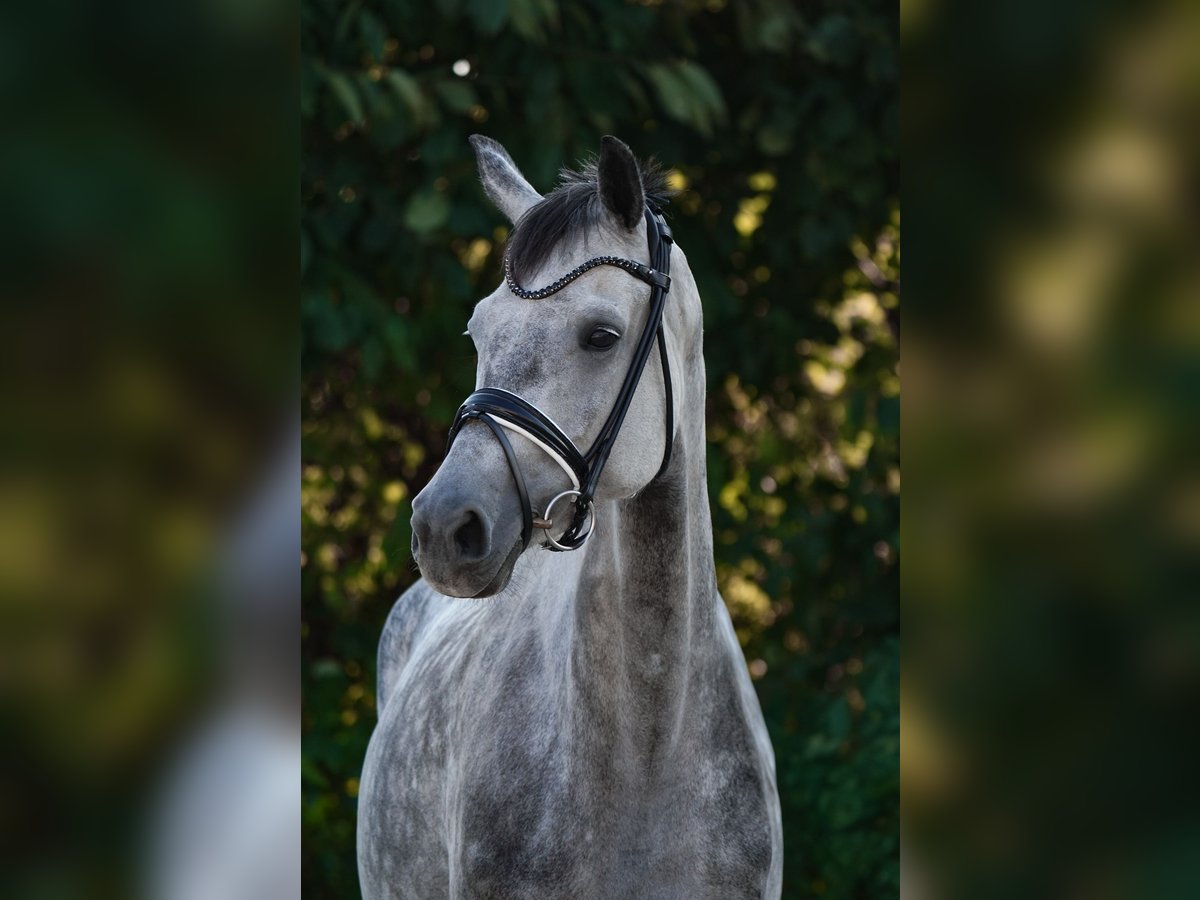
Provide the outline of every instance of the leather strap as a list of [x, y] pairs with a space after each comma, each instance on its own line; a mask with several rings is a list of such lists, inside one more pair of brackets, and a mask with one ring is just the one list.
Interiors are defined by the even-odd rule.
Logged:
[[578, 485], [587, 479], [588, 464], [569, 437], [543, 412], [519, 396], [501, 388], [482, 388], [469, 395], [460, 408], [450, 433], [448, 450], [461, 427], [463, 419], [467, 417], [494, 417], [527, 431], [570, 468]]
[[[589, 464], [589, 473], [576, 503], [576, 511], [571, 526], [558, 541], [561, 545], [579, 547], [587, 536], [581, 532], [587, 520], [587, 509], [592, 501], [601, 475], [613, 448], [638, 385], [653, 343], [660, 332], [667, 291], [662, 282], [649, 281], [652, 286], [649, 314], [627, 374], [611, 412], [594, 443], [585, 456]], [[646, 206], [645, 216], [651, 262], [656, 270], [668, 269], [673, 238], [661, 214]], [[667, 421], [667, 448], [663, 456], [668, 456], [673, 432], [673, 422]], [[666, 458], [660, 472], [665, 468]]]
[[533, 527], [532, 507], [529, 498], [525, 480], [514, 451], [503, 429], [491, 416], [481, 413], [476, 414], [468, 413], [458, 424], [469, 418], [477, 418], [489, 427], [499, 442], [505, 455], [516, 485], [522, 517], [522, 546], [527, 547], [532, 537]]

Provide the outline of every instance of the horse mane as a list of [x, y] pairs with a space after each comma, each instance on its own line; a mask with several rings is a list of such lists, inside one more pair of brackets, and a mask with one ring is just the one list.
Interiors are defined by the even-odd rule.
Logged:
[[[581, 231], [586, 233], [606, 216], [598, 190], [598, 160], [594, 157], [584, 161], [578, 170], [566, 168], [560, 169], [558, 185], [540, 201], [524, 213], [507, 240], [506, 251], [515, 276], [520, 280], [539, 269], [560, 241], [568, 235]], [[673, 194], [667, 183], [667, 174], [655, 159], [639, 162], [638, 167], [646, 200], [657, 205], [666, 204]]]

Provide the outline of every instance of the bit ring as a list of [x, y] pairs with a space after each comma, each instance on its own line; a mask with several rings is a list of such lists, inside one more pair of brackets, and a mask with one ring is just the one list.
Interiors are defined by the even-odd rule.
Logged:
[[577, 549], [583, 545], [591, 535], [595, 526], [595, 514], [593, 502], [588, 504], [589, 521], [588, 528], [577, 545], [573, 547], [560, 544], [551, 536], [548, 530], [553, 523], [550, 513], [555, 504], [564, 497], [572, 496], [577, 497], [581, 496], [581, 491], [569, 489], [553, 497], [548, 503], [542, 517], [547, 523], [546, 543], [542, 546], [552, 546], [562, 551], [568, 551]]

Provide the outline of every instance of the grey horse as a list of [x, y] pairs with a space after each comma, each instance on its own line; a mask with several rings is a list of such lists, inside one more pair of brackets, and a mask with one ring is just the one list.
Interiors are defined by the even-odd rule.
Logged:
[[[435, 477], [413, 501], [414, 554], [423, 576], [393, 606], [378, 653], [378, 723], [367, 750], [359, 792], [358, 863], [363, 895], [375, 898], [778, 898], [781, 890], [782, 835], [772, 747], [728, 613], [716, 587], [706, 477], [701, 303], [684, 253], [673, 247], [664, 324], [675, 413], [666, 435], [666, 379], [656, 361], [646, 367], [596, 492], [594, 531], [581, 550], [548, 553], [538, 540], [522, 551], [522, 511], [507, 458], [493, 432], [476, 420], [462, 428]], [[520, 299], [505, 283], [475, 306], [467, 330], [478, 351], [477, 385], [505, 388], [541, 408], [580, 447], [589, 446], [614, 403], [647, 314], [647, 285], [614, 267], [600, 265], [548, 299]], [[647, 261], [645, 202], [663, 189], [662, 173], [639, 165], [626, 145], [605, 137], [599, 156], [543, 197], [527, 182], [500, 143], [472, 137], [484, 191], [516, 227], [508, 245], [524, 284], [548, 284], [592, 255], [605, 254]], [[514, 436], [511, 443], [536, 508], [570, 486], [568, 476], [533, 440]], [[670, 464], [660, 474], [664, 440], [673, 443]]]

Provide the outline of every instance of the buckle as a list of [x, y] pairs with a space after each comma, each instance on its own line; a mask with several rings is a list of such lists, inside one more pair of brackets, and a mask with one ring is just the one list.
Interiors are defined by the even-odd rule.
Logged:
[[670, 276], [644, 265], [640, 263], [634, 263], [634, 272], [641, 280], [645, 281], [653, 286], [661, 288], [665, 291], [669, 290], [671, 282]]

